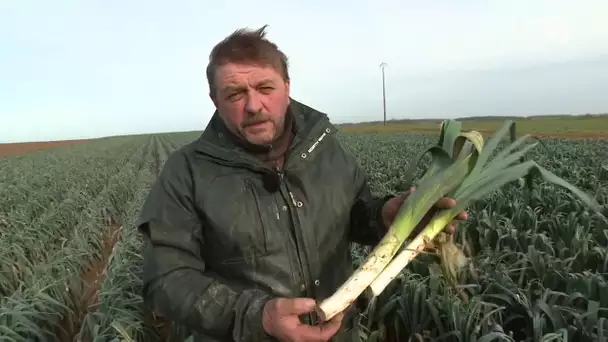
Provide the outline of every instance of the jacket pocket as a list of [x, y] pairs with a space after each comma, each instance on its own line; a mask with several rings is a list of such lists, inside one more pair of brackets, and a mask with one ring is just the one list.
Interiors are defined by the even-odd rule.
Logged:
[[275, 209], [270, 197], [260, 190], [259, 185], [255, 183], [255, 179], [231, 176], [231, 177], [218, 177], [212, 185], [202, 190], [208, 195], [201, 201], [204, 203], [202, 211], [205, 215], [204, 226], [204, 255], [211, 264], [241, 266], [247, 268], [257, 264], [260, 258], [267, 256], [273, 250], [268, 230], [274, 222], [271, 221]]
[[[271, 251], [268, 221], [273, 214], [271, 208], [275, 208], [274, 203], [270, 208], [265, 205], [266, 201], [261, 195], [253, 181], [246, 179], [244, 182], [245, 191], [241, 193], [242, 195], [238, 200], [238, 208], [233, 217], [233, 229], [230, 243], [234, 246], [233, 251], [230, 255], [219, 259], [219, 263], [226, 265], [231, 265], [246, 264], [252, 267], [257, 263], [257, 259], [267, 256]], [[220, 252], [219, 255], [225, 255], [225, 253]]]

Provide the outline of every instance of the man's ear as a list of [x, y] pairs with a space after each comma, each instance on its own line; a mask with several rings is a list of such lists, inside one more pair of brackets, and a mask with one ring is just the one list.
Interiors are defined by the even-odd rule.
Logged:
[[288, 100], [288, 106], [290, 103], [290, 82], [288, 81], [285, 82], [285, 87], [286, 93]]

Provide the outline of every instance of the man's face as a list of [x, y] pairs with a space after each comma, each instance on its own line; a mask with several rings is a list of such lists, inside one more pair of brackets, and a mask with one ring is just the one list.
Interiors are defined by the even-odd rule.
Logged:
[[216, 70], [215, 79], [215, 95], [212, 99], [220, 116], [231, 131], [253, 144], [268, 144], [281, 135], [284, 130], [285, 116], [289, 102], [289, 83], [284, 81], [279, 73], [272, 68], [243, 64], [234, 64], [230, 63], [221, 66]]

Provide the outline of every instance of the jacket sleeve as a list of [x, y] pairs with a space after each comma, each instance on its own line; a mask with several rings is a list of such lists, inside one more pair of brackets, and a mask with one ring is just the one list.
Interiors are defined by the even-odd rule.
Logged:
[[201, 257], [201, 250], [204, 245], [200, 215], [195, 208], [193, 197], [193, 183], [185, 162], [174, 156], [168, 161], [149, 193], [136, 225], [143, 234], [145, 242], [144, 258], [143, 292], [144, 302], [148, 308], [172, 321], [214, 338], [238, 341], [266, 341], [269, 337], [262, 328], [262, 310], [265, 303], [270, 297], [259, 289], [246, 289], [222, 279], [205, 268], [205, 262]]
[[349, 237], [351, 241], [364, 245], [375, 246], [382, 238], [388, 229], [383, 222], [382, 215], [382, 210], [384, 203], [394, 196], [389, 195], [382, 197], [374, 196], [369, 185], [369, 177], [363, 169], [358, 163], [353, 154], [348, 154], [350, 162], [350, 167], [354, 170], [354, 184], [357, 191], [356, 198], [351, 208], [350, 219], [350, 232]]

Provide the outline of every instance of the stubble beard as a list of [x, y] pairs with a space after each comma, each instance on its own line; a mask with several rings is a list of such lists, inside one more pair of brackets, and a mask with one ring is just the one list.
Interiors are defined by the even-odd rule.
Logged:
[[[280, 138], [284, 134], [285, 130], [286, 117], [286, 113], [282, 116], [279, 122], [277, 122], [267, 117], [267, 115], [259, 113], [249, 115], [242, 126], [240, 134], [242, 138], [251, 143], [255, 145], [266, 145], [271, 144]], [[274, 130], [273, 136], [266, 139], [262, 142], [257, 141], [253, 141], [248, 138], [246, 133], [247, 125], [253, 122], [260, 121], [260, 119], [269, 122], [273, 126]]]

